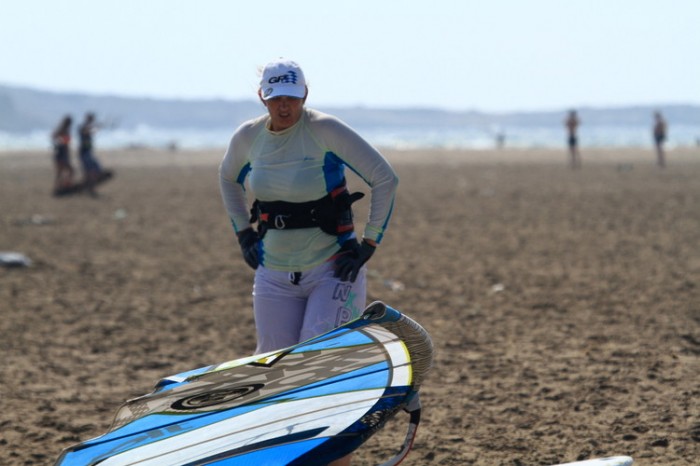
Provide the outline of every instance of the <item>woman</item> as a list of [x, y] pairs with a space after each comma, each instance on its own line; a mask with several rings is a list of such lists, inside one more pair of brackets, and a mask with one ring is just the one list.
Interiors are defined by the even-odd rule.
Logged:
[[72, 119], [70, 115], [65, 115], [52, 133], [52, 143], [54, 150], [55, 180], [54, 185], [54, 192], [59, 193], [63, 190], [72, 186], [73, 184], [74, 170], [70, 162], [70, 153], [71, 131]]
[[[295, 62], [282, 59], [267, 64], [263, 69], [258, 96], [268, 111], [264, 116], [243, 123], [235, 132], [220, 167], [220, 183], [223, 200], [247, 264], [255, 270], [253, 293], [257, 343], [256, 354], [287, 347], [328, 331], [359, 316], [364, 309], [366, 297], [366, 264], [381, 241], [391, 216], [398, 179], [393, 169], [381, 154], [338, 118], [304, 107], [308, 92], [303, 72]], [[350, 194], [345, 186], [345, 166], [358, 175], [371, 187], [368, 220], [360, 243], [353, 226], [351, 204], [363, 195], [358, 193]], [[247, 207], [254, 198], [251, 216]], [[245, 183], [248, 179], [249, 199]]]
[[[391, 216], [398, 179], [394, 171], [381, 154], [346, 125], [334, 117], [304, 107], [308, 91], [301, 68], [292, 61], [280, 59], [265, 66], [258, 94], [268, 113], [244, 123], [235, 132], [220, 167], [220, 181], [223, 200], [247, 264], [256, 270], [254, 286], [254, 309], [257, 331], [257, 353], [283, 348], [328, 331], [358, 316], [365, 306], [365, 262], [369, 259], [382, 238]], [[360, 196], [348, 194], [345, 184], [344, 170], [347, 165], [371, 187], [369, 218], [360, 244], [354, 231], [349, 205]], [[244, 183], [247, 178], [253, 198], [248, 198]], [[247, 206], [254, 198], [256, 203], [251, 217]], [[312, 217], [322, 211], [321, 219]], [[257, 222], [257, 232], [250, 222]]]

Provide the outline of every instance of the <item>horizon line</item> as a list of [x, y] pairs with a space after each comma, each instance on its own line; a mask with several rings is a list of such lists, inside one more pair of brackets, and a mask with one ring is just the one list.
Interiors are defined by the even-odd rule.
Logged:
[[[372, 106], [364, 104], [325, 104], [309, 105], [313, 108], [325, 107], [331, 109], [355, 109], [399, 111], [408, 110], [436, 111], [446, 113], [472, 113], [498, 115], [532, 113], [559, 113], [574, 110], [579, 112], [647, 108], [692, 107], [700, 107], [700, 102], [687, 101], [647, 102], [620, 104], [584, 104], [568, 105], [555, 108], [549, 107], [502, 110], [486, 110], [476, 107], [461, 109], [446, 108], [438, 105], [432, 106], [417, 104], [401, 106]], [[0, 81], [0, 87], [32, 92], [51, 94], [59, 96], [76, 96], [98, 98], [115, 98], [127, 100], [150, 100], [164, 102], [187, 102], [191, 103], [204, 102], [259, 103], [254, 97], [246, 98], [220, 97], [171, 97], [122, 93], [111, 91], [97, 92], [73, 90], [54, 90], [30, 85], [11, 83]]]

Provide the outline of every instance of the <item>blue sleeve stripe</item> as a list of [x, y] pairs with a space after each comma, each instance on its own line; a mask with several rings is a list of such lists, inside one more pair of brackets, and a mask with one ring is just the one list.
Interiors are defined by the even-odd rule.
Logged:
[[382, 230], [380, 234], [378, 235], [377, 239], [377, 243], [380, 243], [388, 226], [388, 224], [392, 216], [395, 203], [393, 198], [392, 200], [389, 211], [386, 217], [386, 219], [383, 225], [382, 226]]
[[347, 164], [334, 153], [329, 151], [324, 154], [323, 172], [326, 185], [326, 192], [330, 192], [338, 186], [342, 181], [344, 177], [344, 168]]
[[252, 169], [250, 163], [251, 162], [247, 162], [242, 168], [236, 180], [236, 182], [240, 184], [242, 186], [244, 186], [244, 182], [246, 177], [251, 170]]

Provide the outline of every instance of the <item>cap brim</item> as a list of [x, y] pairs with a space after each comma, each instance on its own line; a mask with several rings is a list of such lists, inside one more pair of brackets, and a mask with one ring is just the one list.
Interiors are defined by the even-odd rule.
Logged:
[[298, 98], [304, 98], [306, 94], [306, 90], [304, 86], [301, 86], [293, 84], [276, 84], [278, 85], [266, 87], [262, 89], [262, 96], [263, 100], [268, 100], [272, 98], [283, 96]]

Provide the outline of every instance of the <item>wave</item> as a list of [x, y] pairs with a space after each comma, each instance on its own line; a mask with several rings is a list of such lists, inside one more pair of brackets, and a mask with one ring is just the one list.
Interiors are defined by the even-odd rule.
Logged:
[[[562, 128], [549, 126], [513, 126], [509, 127], [473, 128], [443, 128], [357, 127], [358, 132], [375, 146], [394, 149], [485, 149], [500, 146], [512, 148], [560, 148], [566, 146], [566, 137]], [[96, 135], [96, 145], [100, 148], [110, 149], [131, 148], [208, 149], [221, 149], [227, 146], [234, 128], [214, 128], [209, 130], [157, 128], [141, 125], [131, 129], [103, 130]], [[585, 147], [647, 147], [653, 145], [650, 129], [645, 126], [583, 126], [579, 133], [580, 146]], [[16, 133], [0, 132], [0, 151], [17, 150], [51, 150], [48, 132], [34, 131], [27, 133]], [[670, 128], [668, 147], [700, 145], [700, 128], [692, 125], [677, 125]]]

